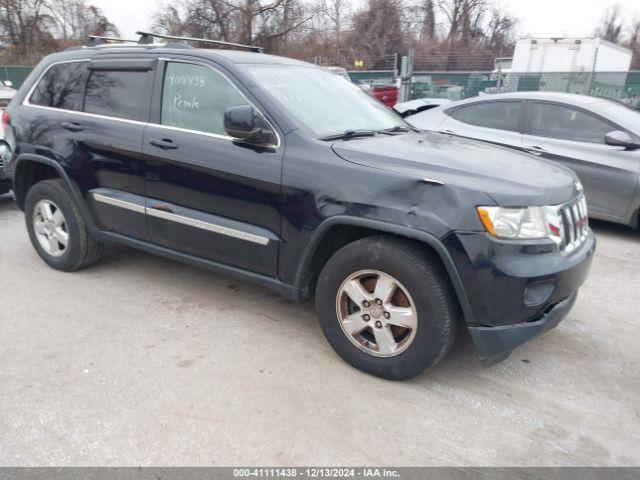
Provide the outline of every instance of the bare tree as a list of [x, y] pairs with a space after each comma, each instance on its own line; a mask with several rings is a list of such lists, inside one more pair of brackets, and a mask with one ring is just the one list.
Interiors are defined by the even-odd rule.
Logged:
[[117, 35], [117, 30], [98, 7], [86, 4], [84, 0], [0, 0], [0, 32], [8, 39], [9, 47], [2, 51], [3, 61], [26, 64], [35, 63], [44, 55], [82, 41], [86, 35]]
[[629, 39], [627, 45], [633, 52], [633, 58], [632, 62], [631, 69], [636, 70], [640, 69], [640, 19], [634, 22], [629, 30]]
[[604, 39], [616, 43], [621, 42], [623, 33], [623, 15], [622, 10], [619, 4], [616, 4], [606, 10], [600, 25], [596, 30], [595, 35]]
[[9, 41], [11, 47], [5, 52], [11, 62], [32, 57], [34, 53], [50, 44], [52, 39], [50, 32], [53, 22], [52, 18], [48, 15], [45, 0], [0, 0], [0, 28]]
[[58, 38], [65, 40], [81, 40], [89, 35], [98, 35], [103, 36], [107, 35], [118, 36], [119, 34], [118, 30], [113, 23], [109, 21], [100, 8], [93, 5], [87, 5], [85, 0], [58, 0], [47, 5], [47, 11], [51, 17], [55, 20], [56, 26], [59, 31]]
[[321, 11], [329, 20], [333, 28], [336, 50], [340, 52], [342, 40], [342, 33], [346, 19], [349, 15], [348, 10], [349, 3], [345, 0], [322, 0], [321, 7]]

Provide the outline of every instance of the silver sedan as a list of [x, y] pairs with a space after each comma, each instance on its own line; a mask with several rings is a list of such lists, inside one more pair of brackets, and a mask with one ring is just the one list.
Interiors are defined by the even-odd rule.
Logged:
[[612, 100], [580, 95], [546, 92], [519, 92], [476, 97], [431, 109], [406, 118], [408, 122], [421, 129], [476, 139], [517, 150], [567, 166], [577, 173], [584, 187], [591, 217], [638, 227], [640, 207], [640, 113]]

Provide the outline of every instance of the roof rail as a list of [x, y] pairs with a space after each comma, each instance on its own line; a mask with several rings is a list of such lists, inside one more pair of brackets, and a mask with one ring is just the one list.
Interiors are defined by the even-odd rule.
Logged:
[[138, 41], [136, 40], [125, 39], [116, 37], [109, 37], [103, 36], [89, 35], [84, 46], [91, 47], [108, 43], [112, 42], [129, 43], [138, 43]]
[[147, 32], [138, 31], [136, 34], [141, 36], [137, 43], [146, 45], [148, 44], [152, 44], [154, 38], [159, 38], [164, 39], [197, 42], [209, 43], [223, 46], [247, 49], [254, 52], [263, 53], [264, 48], [259, 46], [247, 45], [231, 42], [201, 38], [187, 37], [174, 36], [158, 34]]

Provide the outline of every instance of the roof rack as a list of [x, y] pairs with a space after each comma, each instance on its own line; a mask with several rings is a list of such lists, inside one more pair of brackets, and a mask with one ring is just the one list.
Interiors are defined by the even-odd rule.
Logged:
[[159, 38], [164, 39], [197, 42], [209, 43], [223, 46], [247, 49], [254, 52], [263, 53], [264, 48], [259, 46], [247, 45], [231, 42], [201, 38], [187, 37], [174, 36], [158, 34], [147, 32], [138, 31], [136, 34], [141, 36], [137, 43], [145, 45], [152, 44], [154, 38]]
[[116, 37], [109, 37], [103, 36], [89, 35], [85, 44], [85, 46], [90, 47], [106, 44], [111, 42], [130, 43], [138, 43], [138, 41], [136, 40], [125, 39]]

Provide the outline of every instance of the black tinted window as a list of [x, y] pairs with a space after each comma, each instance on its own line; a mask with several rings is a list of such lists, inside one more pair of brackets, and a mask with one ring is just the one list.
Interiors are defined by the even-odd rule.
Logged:
[[522, 103], [517, 101], [511, 102], [506, 101], [502, 102], [493, 102], [481, 103], [459, 107], [454, 111], [454, 118], [462, 122], [473, 125], [489, 128], [517, 132], [522, 107]]
[[149, 77], [146, 72], [134, 71], [103, 71], [97, 70], [91, 72], [87, 85], [84, 106], [85, 112], [121, 118], [143, 121], [147, 120], [149, 92], [152, 86], [147, 82]]
[[85, 78], [87, 62], [75, 62], [54, 65], [48, 70], [38, 83], [29, 100], [31, 104], [70, 110], [80, 110], [81, 106], [82, 94]]
[[605, 135], [617, 128], [607, 122], [585, 112], [563, 105], [539, 103], [533, 103], [530, 108], [531, 130], [532, 135], [592, 143], [604, 143]]
[[247, 100], [219, 73], [208, 67], [186, 63], [170, 62], [166, 67], [163, 89], [161, 123], [167, 125], [193, 130], [223, 135], [227, 135], [224, 126], [224, 110], [229, 107], [247, 104]]

